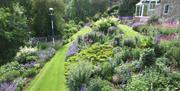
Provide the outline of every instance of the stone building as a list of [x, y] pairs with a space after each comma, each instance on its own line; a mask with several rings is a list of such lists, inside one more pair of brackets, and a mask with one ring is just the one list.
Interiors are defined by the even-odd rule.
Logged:
[[136, 4], [136, 8], [135, 17], [153, 16], [158, 16], [166, 18], [170, 18], [171, 20], [171, 18], [180, 19], [180, 0], [141, 0], [140, 2]]

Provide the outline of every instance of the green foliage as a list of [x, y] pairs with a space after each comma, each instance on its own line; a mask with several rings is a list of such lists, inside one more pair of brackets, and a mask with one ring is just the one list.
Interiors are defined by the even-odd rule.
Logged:
[[113, 90], [111, 86], [111, 83], [105, 80], [103, 80], [100, 78], [93, 78], [95, 79], [91, 79], [88, 85], [88, 86], [87, 90], [90, 91], [112, 91]]
[[26, 47], [21, 47], [19, 51], [18, 53], [17, 51], [17, 54], [15, 58], [18, 62], [23, 63], [25, 63], [33, 61], [37, 61], [38, 58], [36, 54], [38, 50], [37, 48], [30, 47], [24, 46]]
[[125, 39], [123, 45], [129, 47], [134, 48], [136, 45], [136, 41], [133, 39]]
[[153, 45], [153, 41], [151, 37], [143, 37], [145, 38], [141, 38], [137, 40], [138, 42], [137, 41], [137, 46], [141, 48], [146, 48], [154, 46]]
[[140, 1], [138, 0], [122, 0], [120, 4], [119, 11], [119, 15], [122, 16], [133, 16], [133, 15], [135, 11], [135, 5]]
[[144, 79], [141, 78], [141, 75], [136, 76], [138, 77], [132, 77], [132, 81], [127, 84], [125, 88], [126, 91], [133, 91], [131, 90], [136, 91], [148, 91], [149, 90], [148, 87], [149, 86], [148, 82]]
[[78, 63], [73, 66], [73, 67], [69, 72], [68, 86], [70, 91], [80, 91], [80, 90], [83, 85], [83, 84], [87, 84], [90, 79], [91, 76], [93, 72], [93, 67], [91, 63], [85, 62], [81, 62], [83, 63]]
[[83, 50], [79, 53], [74, 56], [68, 58], [67, 61], [70, 62], [86, 61], [93, 62], [93, 64], [101, 63], [103, 62], [107, 62], [109, 57], [113, 56], [112, 55], [112, 53], [111, 49], [112, 51], [112, 46], [108, 45], [105, 45], [95, 44], [90, 47], [84, 50]]
[[171, 64], [169, 59], [165, 57], [160, 57], [162, 58], [157, 58], [156, 61], [156, 65], [159, 69], [163, 69], [167, 67], [167, 66], [171, 66], [169, 65]]
[[65, 23], [63, 31], [63, 38], [67, 40], [68, 39], [74, 34], [77, 32], [78, 32], [78, 31], [80, 28], [81, 27], [74, 22], [76, 21], [70, 21], [67, 23]]
[[172, 62], [172, 64], [174, 64], [178, 66], [180, 66], [180, 48], [178, 47], [174, 47], [170, 48], [166, 53], [165, 56], [171, 60]]
[[106, 62], [102, 64], [101, 67], [101, 72], [100, 73], [102, 78], [105, 79], [109, 80], [110, 82], [112, 80], [113, 70], [112, 65], [108, 62]]
[[119, 58], [124, 62], [133, 60], [132, 59], [132, 54], [130, 49], [128, 48], [123, 48], [119, 53]]
[[49, 8], [54, 8], [54, 16], [53, 16], [55, 31], [55, 35], [59, 35], [59, 33], [62, 34], [62, 33], [63, 19], [62, 17], [64, 13], [63, 14], [64, 8], [64, 4], [62, 0], [34, 0], [33, 3], [33, 7], [32, 5], [33, 9], [32, 8], [33, 21], [32, 28], [35, 34], [35, 36], [51, 36], [52, 34], [50, 30], [51, 30], [51, 25], [50, 18], [49, 13], [50, 15]]
[[7, 73], [3, 75], [7, 81], [12, 81], [16, 79], [16, 78], [20, 76], [20, 72], [16, 70], [11, 70], [13, 71], [5, 72]]
[[107, 15], [116, 15], [114, 16], [118, 15], [118, 13], [119, 5], [113, 5], [112, 7], [108, 8], [109, 9], [105, 12], [109, 14]]
[[117, 18], [113, 17], [109, 17], [105, 18], [102, 18], [97, 21], [94, 23], [93, 28], [97, 31], [103, 32], [103, 33], [107, 34], [108, 33], [108, 29], [112, 26], [117, 26], [119, 22]]
[[128, 63], [124, 63], [126, 64], [123, 64], [119, 66], [118, 66], [115, 68], [115, 72], [118, 76], [119, 77], [119, 81], [123, 84], [125, 84], [126, 81], [127, 83], [127, 79], [128, 81], [131, 77], [132, 68], [132, 64]]
[[6, 9], [0, 8], [0, 42], [1, 40], [0, 47], [0, 64], [3, 64], [7, 62], [12, 59], [15, 55], [15, 52], [16, 54], [18, 48], [24, 44], [27, 38], [28, 27], [27, 24], [27, 19], [25, 15], [24, 16], [24, 11], [23, 7], [22, 7], [18, 4], [13, 4], [13, 9], [7, 8]]
[[154, 49], [148, 48], [146, 50], [145, 48], [140, 57], [140, 59], [143, 63], [144, 66], [152, 66], [155, 62], [155, 54]]
[[[108, 42], [108, 37], [104, 35], [105, 34], [98, 32], [94, 32], [94, 31], [90, 33], [89, 33], [84, 36], [84, 42], [88, 42], [88, 43], [93, 44], [98, 42], [102, 44], [104, 44], [107, 40]], [[91, 42], [92, 39], [92, 43]]]
[[95, 14], [101, 12], [99, 13], [103, 13], [108, 7], [108, 2], [110, 1], [106, 0], [70, 0], [67, 4], [67, 6], [65, 11], [66, 15], [65, 13], [67, 19], [74, 19], [78, 21], [85, 20], [86, 20], [87, 17], [91, 17], [95, 15]]
[[28, 69], [23, 72], [22, 76], [25, 77], [30, 77], [30, 78], [35, 76], [37, 73], [36, 69], [37, 70], [36, 68], [30, 68], [32, 69]]
[[138, 48], [134, 48], [130, 51], [132, 52], [132, 56], [134, 60], [139, 60], [142, 49]]
[[0, 67], [0, 75], [1, 73], [0, 78], [0, 83], [4, 81], [12, 81], [18, 77], [19, 77], [22, 72], [23, 74], [24, 69], [19, 63], [15, 61], [16, 62], [7, 63], [7, 64]]
[[180, 87], [177, 87], [180, 85], [176, 84], [179, 80], [173, 80], [173, 76], [169, 75], [168, 74], [168, 78], [166, 73], [171, 74], [175, 74], [173, 73], [169, 73], [166, 69], [166, 72], [161, 73], [160, 71], [155, 68], [151, 68], [149, 69], [145, 69], [144, 74], [137, 75], [132, 77], [132, 80], [127, 84], [125, 88], [128, 91], [132, 91], [130, 90], [136, 91], [140, 91], [159, 90], [157, 91], [161, 90], [163, 91], [167, 90], [174, 91], [172, 90], [176, 90]]
[[46, 43], [38, 43], [37, 48], [41, 50], [43, 50], [47, 48], [48, 48], [48, 44]]

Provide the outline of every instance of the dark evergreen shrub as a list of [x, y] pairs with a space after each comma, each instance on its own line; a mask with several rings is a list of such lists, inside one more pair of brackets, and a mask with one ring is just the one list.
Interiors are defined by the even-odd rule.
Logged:
[[155, 61], [155, 54], [154, 49], [148, 48], [146, 50], [145, 48], [140, 57], [140, 61], [142, 61], [144, 66], [150, 66], [154, 65]]

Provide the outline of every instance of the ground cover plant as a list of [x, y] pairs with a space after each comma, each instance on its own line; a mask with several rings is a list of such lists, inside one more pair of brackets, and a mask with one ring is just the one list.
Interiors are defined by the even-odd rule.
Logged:
[[[93, 32], [82, 37], [79, 37], [76, 41], [76, 47], [78, 51], [72, 55], [67, 57], [65, 64], [65, 70], [66, 68], [65, 74], [67, 81], [67, 85], [71, 88], [70, 91], [83, 90], [93, 91], [93, 89], [100, 89], [97, 91], [105, 91], [101, 89], [104, 87], [103, 83], [97, 82], [92, 83], [91, 80], [79, 83], [75, 83], [84, 79], [97, 79], [97, 81], [101, 80], [105, 82], [106, 91], [116, 91], [117, 89], [130, 91], [133, 90], [138, 91], [142, 90], [146, 91], [151, 90], [178, 90], [179, 88], [178, 84], [179, 80], [175, 81], [173, 76], [169, 74], [179, 73], [174, 68], [178, 68], [178, 61], [179, 59], [177, 55], [179, 55], [178, 48], [178, 42], [168, 41], [172, 43], [168, 43], [167, 41], [162, 41], [158, 43], [154, 40], [152, 36], [156, 34], [149, 31], [145, 34], [140, 32], [140, 33], [133, 30], [132, 28], [125, 25], [122, 25], [111, 17], [105, 19], [103, 18], [95, 22], [93, 27], [94, 31]], [[79, 66], [84, 64], [84, 62], [90, 65], [94, 65], [90, 68], [92, 72], [88, 76], [84, 75], [83, 78], [76, 76], [75, 75], [82, 73], [76, 73], [76, 68], [78, 72], [85, 72], [86, 67], [79, 69], [74, 67]], [[75, 82], [75, 79], [72, 85], [71, 82], [74, 76], [77, 78]], [[114, 32], [109, 32], [112, 26], [116, 28], [112, 31]], [[92, 87], [91, 83], [92, 84], [96, 84], [96, 87]], [[168, 51], [168, 48], [172, 48], [171, 51]], [[159, 50], [158, 48], [161, 48], [165, 50]], [[105, 42], [102, 42], [104, 37]], [[110, 22], [113, 21], [114, 23]], [[78, 84], [78, 86], [75, 85]], [[180, 78], [175, 78], [178, 79]]]
[[135, 8], [134, 8], [139, 0], [58, 0], [0, 0], [0, 91], [180, 91], [180, 43], [180, 28], [178, 24], [179, 19], [165, 19], [162, 17], [153, 16], [149, 18], [147, 17], [134, 17], [133, 15]]

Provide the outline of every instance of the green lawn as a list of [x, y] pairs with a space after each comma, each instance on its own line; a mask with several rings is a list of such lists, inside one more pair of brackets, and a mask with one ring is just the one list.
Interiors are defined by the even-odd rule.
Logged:
[[[67, 44], [60, 48], [52, 59], [47, 63], [46, 64], [40, 72], [30, 84], [28, 88], [27, 87], [26, 91], [66, 91], [66, 80], [64, 74], [65, 70], [64, 67], [64, 63], [66, 55], [67, 52], [70, 45], [71, 45], [72, 41], [71, 42]], [[91, 31], [91, 28], [87, 27], [83, 28], [79, 31], [79, 32], [72, 36], [72, 40], [75, 40], [79, 35], [83, 35]]]

